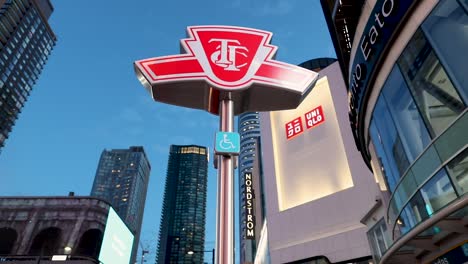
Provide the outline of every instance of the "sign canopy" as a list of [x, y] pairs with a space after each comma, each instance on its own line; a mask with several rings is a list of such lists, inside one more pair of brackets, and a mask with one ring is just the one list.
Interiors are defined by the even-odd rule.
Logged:
[[219, 114], [219, 99], [226, 94], [235, 102], [234, 109], [235, 114], [251, 111], [269, 111], [296, 108], [317, 80], [318, 74], [309, 70], [293, 65], [274, 60], [277, 47], [270, 44], [272, 36], [271, 32], [248, 28], [227, 26], [192, 26], [187, 28], [188, 38], [181, 40], [181, 54], [140, 60], [134, 63], [136, 73], [140, 81], [151, 93], [154, 100], [170, 104], [193, 108], [206, 110], [214, 114]]

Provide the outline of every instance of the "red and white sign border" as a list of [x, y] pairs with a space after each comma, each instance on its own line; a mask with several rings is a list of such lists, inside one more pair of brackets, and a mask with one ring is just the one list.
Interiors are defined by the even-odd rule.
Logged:
[[[316, 80], [317, 75], [311, 75], [309, 70], [290, 64], [274, 60], [274, 57], [277, 51], [277, 47], [269, 44], [271, 40], [272, 36], [271, 32], [248, 28], [229, 26], [192, 26], [187, 28], [188, 38], [181, 40], [181, 46], [186, 53], [184, 54], [165, 56], [142, 60], [135, 62], [135, 66], [140, 70], [152, 86], [157, 84], [170, 83], [182, 81], [198, 81], [202, 80], [206, 81], [213, 87], [222, 90], [242, 90], [247, 88], [254, 83], [285, 89], [291, 90], [302, 93], [309, 88], [312, 83]], [[198, 31], [213, 31], [250, 33], [262, 36], [262, 41], [258, 51], [247, 73], [241, 80], [234, 82], [228, 82], [221, 80], [214, 75], [198, 38]], [[186, 69], [181, 73], [162, 75], [157, 75], [149, 68], [155, 64], [173, 63], [176, 62], [185, 62]], [[197, 67], [196, 62], [200, 65]], [[270, 74], [273, 70], [274, 74]]]

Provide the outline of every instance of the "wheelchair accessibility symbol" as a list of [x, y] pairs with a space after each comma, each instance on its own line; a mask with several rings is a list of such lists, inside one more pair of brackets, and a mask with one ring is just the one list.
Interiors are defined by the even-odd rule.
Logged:
[[220, 140], [219, 145], [220, 148], [225, 150], [229, 150], [234, 149], [236, 148], [229, 138], [227, 134], [224, 134], [222, 140]]
[[216, 135], [215, 152], [221, 154], [232, 154], [234, 155], [239, 154], [240, 148], [240, 137], [238, 133], [232, 132], [217, 132]]

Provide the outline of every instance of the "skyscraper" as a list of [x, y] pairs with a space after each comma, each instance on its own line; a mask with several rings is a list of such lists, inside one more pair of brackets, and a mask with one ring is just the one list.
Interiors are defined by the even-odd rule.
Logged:
[[104, 150], [101, 155], [94, 182], [91, 193], [92, 196], [101, 198], [109, 202], [135, 235], [132, 254], [132, 264], [136, 258], [142, 222], [148, 184], [151, 167], [143, 148], [133, 146], [128, 149], [122, 149]]
[[161, 264], [174, 263], [203, 263], [205, 232], [206, 196], [207, 188], [207, 169], [209, 157], [207, 148], [202, 146], [190, 145], [183, 146], [171, 145], [170, 150], [164, 196], [161, 221], [158, 244], [157, 263]]
[[53, 7], [49, 0], [0, 0], [0, 151], [4, 144], [5, 140], [7, 139], [17, 118], [42, 70], [53, 47], [56, 41], [56, 37], [49, 25], [47, 21], [53, 11]]
[[[240, 263], [246, 263], [253, 262], [255, 255], [256, 248], [255, 237], [251, 237], [247, 238], [246, 235], [247, 215], [245, 206], [246, 202], [245, 173], [251, 173], [251, 177], [257, 182], [259, 181], [261, 176], [257, 173], [253, 174], [254, 163], [258, 159], [258, 155], [260, 135], [260, 131], [259, 112], [248, 112], [240, 115], [238, 119], [238, 131], [241, 138], [241, 142], [239, 158], [239, 165], [238, 169], [239, 177], [239, 226]], [[261, 170], [256, 170], [257, 172]]]

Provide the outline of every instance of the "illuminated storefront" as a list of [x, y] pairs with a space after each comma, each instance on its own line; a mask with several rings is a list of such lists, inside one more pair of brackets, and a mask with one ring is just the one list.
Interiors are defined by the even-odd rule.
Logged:
[[268, 228], [264, 225], [255, 263], [261, 263], [260, 259], [267, 259], [273, 263], [336, 263], [346, 261], [346, 263], [367, 263], [372, 258], [366, 235], [367, 227], [360, 222], [363, 215], [373, 206], [380, 191], [377, 184], [356, 149], [348, 119], [346, 101], [346, 89], [337, 61], [319, 72], [321, 77], [314, 88], [299, 106], [293, 110], [268, 112], [260, 114], [263, 161], [263, 172], [266, 212], [266, 220]]

